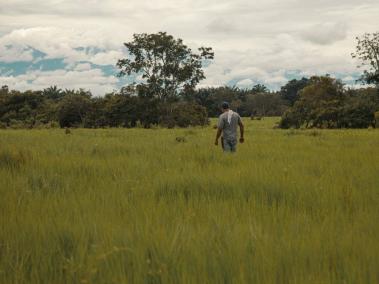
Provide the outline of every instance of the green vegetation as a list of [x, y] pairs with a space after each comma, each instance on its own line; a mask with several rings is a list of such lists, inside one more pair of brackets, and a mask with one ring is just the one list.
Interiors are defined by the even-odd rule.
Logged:
[[[166, 127], [178, 126], [180, 127], [208, 125], [208, 117], [214, 117], [220, 114], [220, 106], [223, 101], [228, 101], [232, 109], [236, 111], [242, 116], [248, 117], [279, 116], [283, 115], [280, 127], [285, 128], [307, 126], [321, 128], [366, 128], [370, 126], [375, 126], [375, 112], [379, 110], [379, 89], [372, 87], [357, 89], [347, 89], [337, 80], [327, 76], [322, 76], [309, 79], [293, 80], [284, 86], [280, 92], [273, 93], [258, 85], [248, 90], [242, 90], [237, 88], [225, 87], [199, 89], [181, 95], [169, 102], [164, 102], [160, 99], [133, 95], [121, 92], [108, 94], [103, 97], [92, 97], [90, 92], [82, 90], [61, 90], [56, 87], [51, 87], [41, 91], [23, 91], [9, 90], [5, 85], [0, 91], [0, 128], [50, 128], [59, 126], [64, 127], [82, 127], [89, 128], [120, 127], [131, 128], [141, 125], [147, 128], [158, 125]], [[300, 90], [306, 81], [307, 85]]]
[[364, 128], [376, 126], [375, 112], [379, 110], [379, 88], [368, 88], [356, 90], [345, 89], [343, 85], [340, 81], [328, 76], [314, 76], [309, 81], [308, 85], [299, 92], [299, 97], [292, 107], [285, 112], [280, 123], [280, 128], [288, 128], [292, 127], [297, 128], [301, 127], [310, 128]]
[[73, 129], [69, 135], [62, 129], [41, 130], [0, 130], [0, 283], [268, 283], [378, 283], [379, 243], [379, 178], [379, 131], [372, 130], [272, 130], [277, 119], [265, 119], [258, 121], [246, 120], [246, 141], [235, 155], [225, 155], [213, 145], [214, 133], [213, 128], [161, 129]]
[[155, 34], [133, 34], [133, 41], [124, 44], [129, 53], [128, 58], [118, 60], [117, 65], [121, 70], [118, 76], [133, 75], [140, 75], [141, 78], [135, 79], [133, 83], [126, 86], [124, 90], [145, 98], [155, 98], [166, 103], [176, 99], [184, 92], [193, 91], [199, 82], [206, 78], [202, 67], [205, 62], [209, 63], [215, 57], [211, 47], [202, 47], [198, 48], [198, 53], [194, 53], [191, 49], [184, 44], [182, 39], [176, 39], [172, 36], [164, 32], [160, 32]]
[[373, 33], [366, 33], [360, 37], [356, 37], [357, 43], [356, 49], [355, 53], [352, 53], [352, 57], [358, 59], [360, 62], [359, 68], [363, 67], [364, 69], [363, 73], [360, 79], [363, 82], [370, 84], [374, 84], [379, 86], [379, 32], [375, 32]]

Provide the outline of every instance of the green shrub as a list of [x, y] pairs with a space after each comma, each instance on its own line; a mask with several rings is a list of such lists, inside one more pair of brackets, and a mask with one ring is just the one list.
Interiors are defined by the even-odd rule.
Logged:
[[312, 77], [309, 85], [300, 92], [300, 97], [290, 109], [286, 111], [282, 117], [280, 124], [281, 128], [299, 127], [312, 128], [366, 128], [375, 124], [374, 113], [379, 104], [376, 88], [369, 88], [357, 90], [346, 90], [340, 81], [327, 76], [321, 77]]
[[91, 104], [90, 97], [85, 94], [78, 93], [78, 94], [74, 93], [65, 96], [61, 101], [59, 105], [58, 111], [58, 115], [59, 123], [62, 128], [67, 127], [76, 127], [81, 126], [84, 122], [86, 115], [90, 112]]
[[176, 126], [180, 127], [197, 126], [203, 126], [209, 124], [209, 121], [206, 109], [202, 106], [195, 103], [190, 103], [180, 102], [169, 105], [162, 107], [162, 114], [160, 118], [160, 124], [165, 127], [172, 128]]
[[11, 119], [9, 123], [9, 127], [12, 129], [20, 129], [27, 128], [26, 124], [23, 121]]

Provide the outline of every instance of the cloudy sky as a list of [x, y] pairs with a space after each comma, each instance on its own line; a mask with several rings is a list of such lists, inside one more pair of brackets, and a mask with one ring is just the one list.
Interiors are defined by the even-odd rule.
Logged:
[[355, 36], [379, 30], [379, 0], [154, 0], [0, 0], [0, 85], [6, 84], [12, 89], [39, 89], [54, 85], [64, 88], [89, 88], [96, 96], [119, 88], [127, 82], [116, 77], [115, 62], [127, 54], [122, 42], [129, 41], [134, 33], [166, 31], [174, 36], [184, 39], [185, 43], [194, 48], [204, 45], [213, 47], [216, 55], [213, 63], [205, 69], [207, 78], [201, 84], [205, 86], [234, 85], [245, 88], [261, 82], [274, 90], [290, 79], [317, 74], [331, 74], [352, 85], [360, 73], [350, 55], [355, 49]]

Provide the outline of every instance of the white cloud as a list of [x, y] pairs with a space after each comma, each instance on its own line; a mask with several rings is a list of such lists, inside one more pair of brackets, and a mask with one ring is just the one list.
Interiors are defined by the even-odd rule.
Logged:
[[244, 88], [251, 87], [249, 86], [254, 85], [254, 81], [253, 81], [250, 79], [246, 79], [239, 81], [236, 85], [237, 87]]
[[8, 45], [2, 44], [0, 44], [0, 62], [10, 63], [13, 62], [25, 62], [32, 61], [33, 57], [32, 50], [18, 46], [14, 47]]
[[83, 63], [76, 65], [74, 69], [76, 71], [87, 71], [91, 69], [91, 64], [87, 63]]
[[114, 65], [117, 63], [118, 59], [125, 57], [125, 54], [123, 52], [114, 50], [110, 50], [110, 51], [98, 53], [89, 58], [88, 61], [89, 61], [95, 64], [102, 65]]
[[302, 37], [307, 40], [313, 43], [324, 45], [331, 44], [338, 41], [345, 39], [347, 35], [348, 28], [346, 24], [342, 23], [324, 23], [318, 24], [313, 26], [309, 29], [302, 32]]
[[62, 88], [75, 89], [83, 88], [89, 90], [91, 90], [94, 95], [103, 95], [107, 92], [110, 92], [116, 89], [116, 85], [118, 81], [114, 76], [107, 76], [99, 69], [90, 69], [92, 70], [78, 71], [57, 70], [55, 71], [31, 71], [19, 76], [0, 76], [0, 85], [8, 85], [10, 89], [27, 90], [27, 89], [38, 90], [54, 85], [56, 85]]
[[[47, 55], [43, 59], [64, 58], [65, 63], [70, 64], [80, 61], [89, 61], [95, 64], [104, 65], [110, 64], [115, 65], [118, 58], [124, 54], [120, 51], [123, 46], [119, 43], [118, 50], [114, 50], [115, 46], [109, 38], [100, 30], [95, 30], [85, 31], [78, 29], [72, 29], [53, 27], [33, 27], [14, 30], [0, 38], [0, 51], [5, 51], [4, 56], [9, 60], [5, 62], [20, 60], [29, 61], [33, 60], [32, 54], [30, 48], [31, 47]], [[96, 50], [103, 50], [101, 53]]]
[[219, 33], [223, 34], [232, 33], [238, 32], [239, 29], [235, 23], [230, 21], [223, 18], [216, 18], [207, 25], [207, 29], [212, 33]]

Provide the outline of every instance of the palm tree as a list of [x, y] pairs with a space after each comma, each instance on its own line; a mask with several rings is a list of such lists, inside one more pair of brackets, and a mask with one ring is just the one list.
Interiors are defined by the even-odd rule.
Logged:
[[64, 95], [64, 92], [59, 88], [55, 85], [44, 89], [42, 94], [46, 97], [50, 99], [57, 100], [61, 99]]

